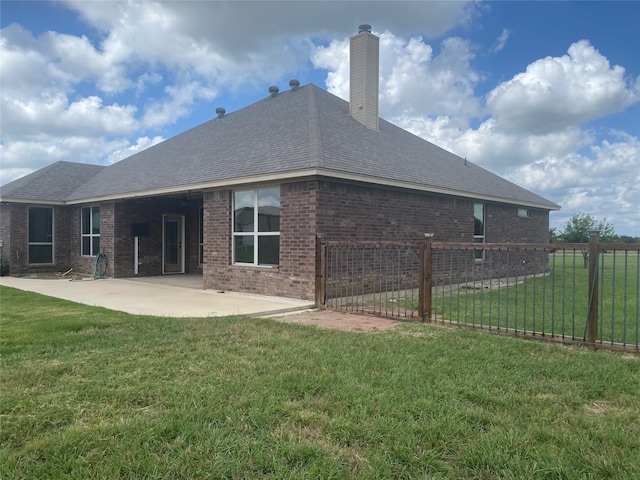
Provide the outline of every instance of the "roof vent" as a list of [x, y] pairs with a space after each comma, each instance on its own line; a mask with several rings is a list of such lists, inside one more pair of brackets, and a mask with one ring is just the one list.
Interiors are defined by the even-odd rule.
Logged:
[[359, 26], [359, 33], [366, 32], [371, 33], [371, 25], [365, 24]]
[[270, 86], [268, 90], [271, 96], [273, 97], [277, 96], [279, 92], [279, 88], [277, 86], [273, 85], [271, 86]]
[[296, 91], [299, 87], [300, 83], [297, 79], [292, 79], [291, 81], [290, 79], [289, 86], [290, 86], [292, 91]]
[[222, 118], [225, 114], [226, 113], [226, 109], [223, 107], [217, 107], [215, 111], [218, 117], [218, 118]]

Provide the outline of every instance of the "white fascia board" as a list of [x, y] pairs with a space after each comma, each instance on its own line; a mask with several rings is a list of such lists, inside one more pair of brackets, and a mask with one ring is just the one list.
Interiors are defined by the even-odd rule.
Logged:
[[66, 202], [62, 201], [47, 200], [41, 199], [28, 199], [20, 198], [4, 197], [0, 197], [0, 203], [18, 204], [41, 205], [46, 205], [59, 206], [66, 205]]

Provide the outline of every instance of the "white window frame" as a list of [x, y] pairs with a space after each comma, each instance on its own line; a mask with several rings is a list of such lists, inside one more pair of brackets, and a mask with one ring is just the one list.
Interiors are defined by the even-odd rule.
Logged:
[[[81, 256], [88, 257], [94, 257], [100, 252], [93, 252], [94, 244], [94, 238], [100, 238], [100, 230], [97, 234], [93, 232], [93, 219], [94, 209], [100, 209], [100, 206], [94, 205], [95, 206], [81, 207], [80, 212], [80, 219], [81, 235], [80, 250]], [[89, 233], [83, 233], [83, 226], [84, 216], [83, 214], [85, 209], [89, 209], [89, 213], [90, 223]], [[89, 254], [85, 254], [83, 250], [83, 242], [85, 238], [89, 238]], [[101, 224], [98, 229], [101, 230]], [[101, 215], [101, 212], [98, 214]]]
[[[27, 260], [29, 265], [51, 265], [55, 264], [55, 212], [53, 207], [47, 206], [39, 206], [35, 205], [29, 207], [27, 213]], [[48, 209], [51, 213], [51, 242], [34, 242], [30, 241], [30, 213], [32, 209]], [[31, 262], [30, 247], [32, 246], [50, 246], [51, 250], [51, 262], [44, 263], [40, 262]]]
[[531, 212], [530, 209], [522, 207], [520, 207], [517, 209], [517, 213], [518, 217], [524, 218], [528, 218], [531, 216]]
[[[280, 236], [280, 231], [274, 232], [259, 232], [259, 210], [258, 206], [259, 192], [262, 190], [267, 190], [277, 188], [280, 190], [280, 185], [276, 186], [267, 186], [256, 189], [238, 190], [233, 192], [231, 221], [232, 235], [232, 261], [233, 265], [244, 266], [272, 267], [278, 264], [261, 264], [258, 262], [259, 256], [258, 248], [259, 244], [259, 238], [267, 236]], [[253, 192], [253, 232], [235, 232], [235, 194], [242, 192]], [[253, 236], [253, 263], [236, 261], [236, 237]], [[278, 251], [278, 258], [280, 256]]]

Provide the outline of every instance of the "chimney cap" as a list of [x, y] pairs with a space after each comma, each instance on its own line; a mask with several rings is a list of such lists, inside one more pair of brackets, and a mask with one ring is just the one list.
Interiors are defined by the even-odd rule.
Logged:
[[290, 80], [289, 85], [293, 91], [297, 90], [300, 84], [299, 80], [295, 79], [291, 79], [293, 80]]
[[359, 26], [359, 33], [361, 33], [366, 32], [371, 33], [371, 25], [365, 24], [363, 24]]
[[279, 87], [278, 87], [274, 85], [270, 86], [268, 90], [271, 96], [274, 97], [278, 95], [279, 91]]
[[226, 113], [226, 109], [223, 107], [217, 107], [215, 111], [218, 116], [218, 118], [222, 118], [225, 114]]

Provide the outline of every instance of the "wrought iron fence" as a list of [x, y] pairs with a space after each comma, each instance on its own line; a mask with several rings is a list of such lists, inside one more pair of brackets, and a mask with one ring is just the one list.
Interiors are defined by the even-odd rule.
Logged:
[[328, 242], [324, 247], [324, 298], [322, 302], [327, 308], [358, 313], [367, 313], [387, 316], [418, 319], [419, 293], [419, 282], [421, 277], [420, 260], [421, 245], [417, 243], [412, 244], [402, 243], [346, 243]]
[[439, 243], [428, 241], [418, 243], [326, 242], [319, 244], [319, 272], [318, 303], [330, 309], [486, 329], [497, 332], [640, 351], [640, 244], [600, 244], [595, 236], [589, 244], [482, 244]]

